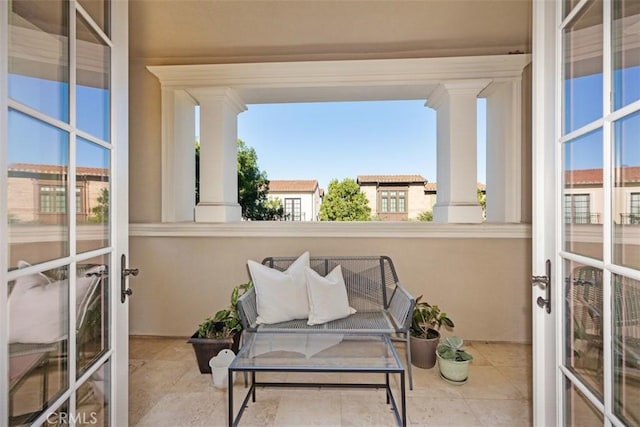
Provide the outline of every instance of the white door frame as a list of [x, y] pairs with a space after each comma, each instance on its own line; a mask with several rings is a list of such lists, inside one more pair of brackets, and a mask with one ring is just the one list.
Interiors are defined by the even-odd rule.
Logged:
[[[552, 300], [557, 301], [558, 287], [560, 277], [556, 255], [556, 213], [555, 198], [548, 195], [555, 195], [556, 145], [557, 126], [556, 111], [556, 63], [557, 47], [555, 35], [556, 25], [557, 3], [544, 0], [534, 0], [533, 4], [532, 95], [532, 198], [532, 274], [539, 276], [545, 275], [545, 263], [548, 258], [552, 261]], [[552, 311], [548, 313], [536, 304], [537, 298], [546, 298], [546, 291], [535, 285], [532, 290], [533, 344], [533, 425], [542, 427], [560, 424], [558, 405], [558, 384], [556, 349], [556, 303], [552, 301]]]

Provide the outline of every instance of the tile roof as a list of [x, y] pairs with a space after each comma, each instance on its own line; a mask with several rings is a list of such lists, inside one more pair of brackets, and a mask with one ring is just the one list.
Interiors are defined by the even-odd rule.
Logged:
[[269, 185], [269, 192], [314, 192], [318, 186], [318, 180], [270, 180]]
[[[13, 163], [8, 166], [8, 172], [23, 172], [47, 174], [66, 174], [68, 166], [64, 165], [38, 164], [24, 163]], [[109, 169], [105, 168], [85, 167], [77, 167], [76, 169], [77, 175], [102, 176], [109, 176]]]
[[419, 175], [358, 175], [357, 180], [358, 184], [369, 183], [424, 183], [427, 181], [423, 176]]
[[[565, 170], [565, 185], [603, 185], [603, 169], [583, 169]], [[623, 167], [614, 171], [614, 176], [620, 174], [614, 178], [617, 182], [626, 183], [640, 183], [640, 167], [635, 166], [631, 167]]]

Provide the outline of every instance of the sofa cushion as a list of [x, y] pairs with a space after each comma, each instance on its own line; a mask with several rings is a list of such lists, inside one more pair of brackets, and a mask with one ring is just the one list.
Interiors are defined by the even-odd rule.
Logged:
[[307, 324], [311, 326], [346, 317], [356, 312], [356, 310], [349, 306], [348, 296], [340, 265], [337, 265], [330, 273], [323, 277], [310, 268], [305, 269], [309, 299], [309, 318]]
[[256, 322], [260, 324], [269, 324], [298, 319], [306, 319], [309, 314], [309, 300], [307, 292], [305, 269], [309, 267], [309, 253], [305, 252], [283, 272], [263, 265], [259, 263], [249, 260], [248, 265], [251, 277], [254, 284], [256, 295], [256, 307], [258, 315]]

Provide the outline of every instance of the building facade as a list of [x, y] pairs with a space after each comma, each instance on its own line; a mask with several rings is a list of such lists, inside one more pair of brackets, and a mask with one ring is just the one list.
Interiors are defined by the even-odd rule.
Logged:
[[322, 200], [322, 191], [319, 187], [317, 180], [270, 180], [268, 198], [271, 200], [276, 199], [280, 200], [284, 209], [285, 219], [288, 221], [318, 221], [320, 207]]

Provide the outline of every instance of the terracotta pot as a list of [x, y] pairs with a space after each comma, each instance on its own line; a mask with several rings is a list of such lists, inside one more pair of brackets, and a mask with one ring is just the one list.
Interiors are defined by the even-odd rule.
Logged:
[[437, 337], [428, 339], [411, 336], [410, 338], [411, 352], [411, 360], [413, 365], [417, 367], [427, 369], [435, 367], [436, 357], [436, 347], [438, 346], [440, 337], [439, 332]]
[[240, 333], [236, 334], [233, 338], [222, 338], [218, 339], [210, 338], [197, 338], [198, 332], [197, 332], [186, 342], [192, 344], [197, 361], [200, 373], [204, 374], [206, 373], [210, 374], [211, 370], [209, 363], [210, 359], [218, 355], [219, 352], [224, 349], [231, 349], [236, 354], [238, 353]]

